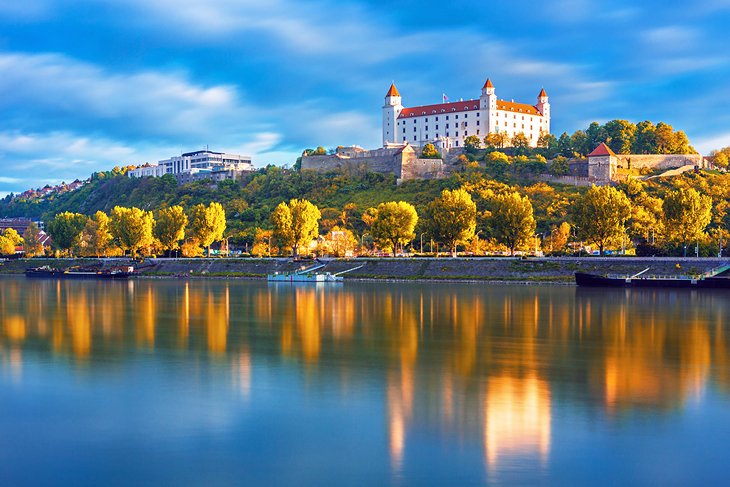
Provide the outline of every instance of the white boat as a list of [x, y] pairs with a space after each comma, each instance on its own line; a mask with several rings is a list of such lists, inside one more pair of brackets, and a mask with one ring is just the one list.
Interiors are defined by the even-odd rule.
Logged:
[[267, 275], [267, 281], [272, 282], [312, 282], [316, 283], [335, 282], [342, 282], [344, 278], [340, 275], [363, 267], [360, 266], [337, 273], [323, 272], [314, 272], [318, 269], [325, 267], [325, 263], [319, 265], [292, 272], [287, 272], [281, 273], [277, 272]]

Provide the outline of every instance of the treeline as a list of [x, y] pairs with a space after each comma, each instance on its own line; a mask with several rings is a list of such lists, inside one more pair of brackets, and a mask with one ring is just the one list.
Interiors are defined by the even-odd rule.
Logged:
[[637, 124], [624, 120], [617, 119], [601, 124], [594, 122], [585, 130], [577, 130], [572, 135], [565, 132], [558, 137], [551, 134], [543, 134], [538, 138], [537, 148], [531, 148], [529, 141], [523, 133], [519, 133], [510, 138], [506, 133], [490, 133], [482, 139], [477, 136], [470, 136], [465, 139], [465, 146], [468, 152], [483, 148], [488, 152], [508, 149], [511, 155], [533, 156], [538, 155], [550, 160], [560, 155], [567, 158], [585, 157], [601, 143], [606, 143], [615, 153], [624, 154], [679, 154], [696, 153], [683, 130], [675, 131], [671, 125], [661, 122], [655, 125], [650, 121], [644, 121]]
[[[223, 240], [226, 227], [225, 211], [219, 203], [212, 202], [208, 205], [197, 204], [187, 214], [182, 206], [173, 206], [160, 209], [154, 212], [132, 207], [115, 206], [108, 214], [100, 210], [89, 216], [72, 212], [64, 212], [56, 215], [46, 224], [46, 230], [53, 242], [53, 250], [56, 255], [92, 256], [147, 255], [169, 254], [179, 249], [185, 257], [203, 256], [203, 247], [209, 252], [212, 244]], [[26, 256], [42, 255], [46, 251], [41, 244], [37, 227], [33, 223], [20, 241], [24, 246]]]

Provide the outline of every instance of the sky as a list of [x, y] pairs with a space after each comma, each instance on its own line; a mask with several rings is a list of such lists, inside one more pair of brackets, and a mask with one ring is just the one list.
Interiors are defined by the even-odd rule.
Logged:
[[352, 145], [374, 148], [381, 146], [381, 107], [390, 83], [395, 82], [407, 107], [440, 102], [444, 92], [451, 100], [477, 98], [487, 76], [493, 81], [499, 98], [534, 103], [541, 86], [550, 95], [553, 134], [585, 129], [590, 122], [615, 119], [664, 121], [685, 132], [700, 153], [730, 145], [730, 0], [665, 1], [563, 0], [492, 2], [475, 1], [217, 0], [0, 0], [0, 195], [89, 176], [92, 172], [120, 165], [148, 163], [202, 148], [251, 155], [255, 166], [291, 165], [306, 147]]

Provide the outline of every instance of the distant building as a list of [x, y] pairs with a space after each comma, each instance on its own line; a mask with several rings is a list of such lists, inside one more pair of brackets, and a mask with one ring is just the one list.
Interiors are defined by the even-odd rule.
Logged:
[[43, 222], [24, 217], [20, 217], [16, 218], [6, 218], [0, 219], [0, 234], [4, 231], [9, 228], [11, 228], [15, 230], [22, 236], [27, 229], [31, 223], [35, 223], [40, 229], [44, 228]]
[[465, 138], [473, 134], [483, 139], [488, 133], [504, 133], [511, 138], [521, 132], [526, 136], [531, 146], [536, 146], [541, 133], [550, 133], [550, 107], [547, 94], [543, 88], [539, 93], [535, 105], [497, 99], [494, 86], [488, 78], [482, 88], [480, 98], [476, 99], [407, 108], [403, 106], [401, 96], [393, 83], [385, 96], [382, 121], [383, 146], [408, 143], [415, 146], [422, 146], [428, 143], [433, 143], [440, 148], [463, 147]]
[[177, 175], [191, 175], [199, 173], [209, 174], [214, 173], [231, 175], [254, 170], [251, 157], [234, 154], [223, 153], [206, 150], [191, 152], [159, 161], [156, 165], [147, 164], [138, 167], [128, 172], [129, 177], [160, 177], [167, 174]]

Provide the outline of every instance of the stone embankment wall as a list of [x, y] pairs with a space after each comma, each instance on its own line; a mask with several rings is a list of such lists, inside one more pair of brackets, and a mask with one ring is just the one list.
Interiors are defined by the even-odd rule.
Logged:
[[[383, 258], [375, 259], [327, 260], [319, 261], [327, 265], [321, 270], [335, 273], [362, 265], [362, 267], [344, 275], [346, 279], [437, 280], [463, 280], [493, 282], [573, 283], [575, 271], [633, 275], [649, 267], [648, 274], [672, 275], [683, 274], [697, 275], [726, 263], [729, 258], [634, 258], [606, 257], [574, 258], [564, 257], [519, 259], [513, 258]], [[216, 277], [239, 278], [264, 278], [268, 273], [293, 271], [314, 264], [310, 262], [294, 262], [286, 258], [254, 259], [201, 258], [197, 259], [148, 259], [143, 262], [134, 264], [141, 278], [195, 278]], [[42, 265], [65, 268], [76, 265], [93, 266], [129, 264], [130, 260], [118, 259], [101, 260], [91, 259], [28, 259], [0, 262], [0, 274], [22, 274], [25, 269]]]

